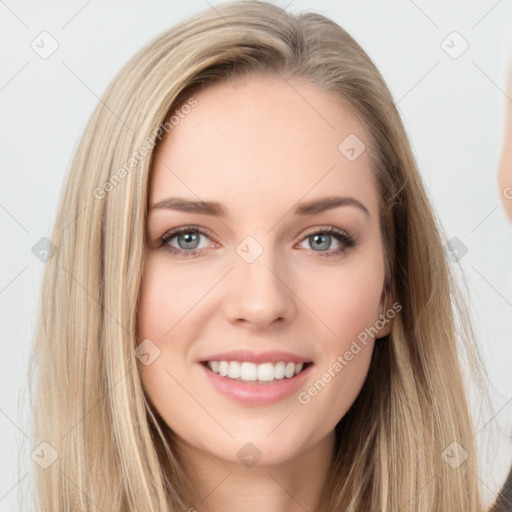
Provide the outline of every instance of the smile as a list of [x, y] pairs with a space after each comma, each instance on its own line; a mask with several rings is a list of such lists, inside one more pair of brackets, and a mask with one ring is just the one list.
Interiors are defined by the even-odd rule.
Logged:
[[215, 390], [229, 399], [248, 406], [267, 406], [277, 403], [295, 395], [306, 383], [313, 366], [312, 362], [297, 363], [280, 361], [275, 363], [268, 362], [259, 364], [246, 361], [227, 361], [205, 361], [199, 364], [206, 378]]
[[281, 361], [276, 363], [266, 362], [261, 364], [245, 361], [208, 361], [206, 363], [209, 369], [214, 373], [227, 378], [240, 381], [257, 382], [269, 382], [286, 378], [289, 379], [299, 374], [303, 369], [304, 363], [300, 362], [298, 363]]

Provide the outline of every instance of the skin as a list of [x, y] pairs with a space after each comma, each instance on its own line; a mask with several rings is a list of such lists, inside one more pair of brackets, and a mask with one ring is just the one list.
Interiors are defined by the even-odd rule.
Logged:
[[[501, 201], [510, 222], [512, 222], [512, 101], [508, 100], [506, 104], [506, 109], [505, 132], [503, 141], [503, 145], [498, 175], [498, 183]], [[512, 62], [509, 69], [508, 98], [512, 98]]]
[[[151, 175], [147, 227], [147, 256], [143, 277], [138, 323], [139, 340], [150, 338], [161, 353], [149, 366], [141, 365], [142, 382], [149, 399], [176, 436], [178, 455], [200, 498], [189, 496], [189, 504], [200, 511], [277, 511], [317, 510], [334, 445], [334, 428], [356, 398], [367, 375], [373, 346], [380, 341], [372, 340], [306, 405], [299, 403], [296, 393], [270, 406], [241, 405], [220, 394], [208, 381], [198, 361], [215, 352], [243, 349], [255, 351], [284, 350], [306, 357], [315, 364], [303, 390], [311, 386], [350, 346], [361, 331], [375, 323], [390, 305], [381, 301], [384, 279], [384, 257], [378, 217], [378, 197], [366, 150], [354, 161], [349, 161], [337, 147], [351, 132], [368, 141], [362, 126], [337, 97], [307, 83], [291, 79], [289, 85], [278, 77], [250, 77], [241, 81], [212, 85], [194, 96], [199, 103], [163, 140], [156, 151]], [[170, 229], [195, 224], [209, 233], [199, 239], [200, 256], [171, 255], [160, 240]], [[227, 218], [151, 207], [171, 196], [222, 202], [228, 213]], [[356, 197], [368, 210], [369, 216], [355, 206], [342, 206], [309, 216], [291, 215], [296, 203], [331, 195]], [[303, 233], [309, 228], [321, 229], [331, 225], [356, 238], [356, 245], [334, 255], [343, 244], [327, 236], [327, 250]], [[251, 236], [263, 247], [263, 253], [250, 265], [235, 250], [247, 236]], [[248, 442], [253, 443], [263, 455], [254, 467], [243, 466], [236, 453]], [[183, 234], [166, 244], [188, 252]], [[391, 322], [387, 323], [375, 338], [389, 334]]]

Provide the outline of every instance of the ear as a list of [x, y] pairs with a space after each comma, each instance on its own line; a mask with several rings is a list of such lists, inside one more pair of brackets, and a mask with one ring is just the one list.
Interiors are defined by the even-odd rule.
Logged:
[[[393, 319], [396, 315], [396, 309], [394, 308], [393, 301], [391, 295], [388, 291], [384, 289], [382, 295], [381, 300], [379, 306], [379, 317], [376, 321], [375, 325], [378, 331], [374, 339], [378, 339], [386, 336], [390, 333], [393, 321]], [[398, 311], [402, 308], [400, 307]]]

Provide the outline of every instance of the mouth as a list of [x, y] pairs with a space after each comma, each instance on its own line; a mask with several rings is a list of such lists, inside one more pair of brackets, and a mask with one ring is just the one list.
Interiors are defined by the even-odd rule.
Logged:
[[221, 360], [215, 360], [201, 361], [199, 365], [205, 377], [215, 390], [229, 399], [245, 406], [255, 407], [260, 406], [269, 406], [290, 398], [302, 387], [306, 385], [314, 365], [312, 361], [281, 361], [269, 362], [260, 357], [259, 363], [251, 361]]
[[308, 369], [314, 363], [310, 362], [293, 362], [289, 361], [267, 362], [259, 364], [247, 361], [229, 361], [223, 360], [217, 361], [202, 361], [201, 364], [211, 372], [221, 377], [242, 383], [261, 384], [269, 384], [280, 381], [285, 381], [293, 379]]

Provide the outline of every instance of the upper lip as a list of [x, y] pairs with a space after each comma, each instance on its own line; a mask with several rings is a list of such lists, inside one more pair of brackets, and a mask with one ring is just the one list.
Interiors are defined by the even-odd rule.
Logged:
[[215, 361], [231, 361], [252, 362], [258, 364], [269, 362], [276, 363], [281, 361], [286, 362], [304, 363], [311, 362], [309, 359], [303, 357], [289, 352], [281, 351], [269, 351], [256, 353], [248, 350], [236, 350], [234, 351], [216, 353], [201, 359], [200, 362]]

